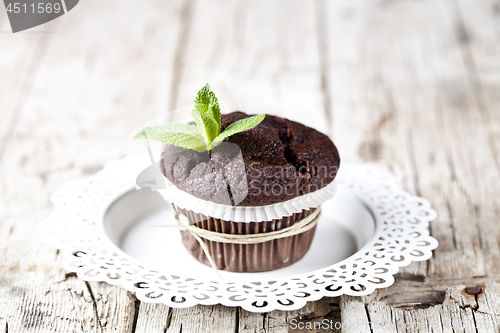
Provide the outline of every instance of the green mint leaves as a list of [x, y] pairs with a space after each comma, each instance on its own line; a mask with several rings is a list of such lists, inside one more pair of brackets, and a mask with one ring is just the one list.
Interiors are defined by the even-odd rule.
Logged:
[[220, 125], [208, 114], [204, 112], [197, 108], [196, 108], [191, 111], [191, 115], [192, 115], [199, 130], [202, 135], [205, 142], [207, 143], [211, 142], [219, 135], [220, 131]]
[[152, 139], [173, 145], [194, 150], [200, 152], [206, 151], [206, 145], [197, 127], [195, 126], [184, 124], [166, 124], [166, 125], [151, 127], [147, 127], [136, 135], [134, 139]]
[[261, 122], [265, 117], [265, 115], [254, 116], [239, 120], [231, 124], [221, 133], [221, 114], [219, 102], [207, 83], [198, 93], [194, 101], [196, 106], [191, 112], [197, 126], [182, 124], [168, 124], [160, 126], [148, 127], [143, 130], [136, 135], [134, 139], [152, 139], [176, 146], [194, 150], [200, 152], [209, 151], [226, 138], [237, 133], [253, 128]]
[[259, 116], [254, 116], [239, 120], [231, 124], [221, 133], [212, 141], [216, 142], [222, 142], [226, 138], [237, 133], [250, 129], [262, 122], [266, 115], [257, 115]]
[[220, 107], [217, 99], [215, 95], [211, 90], [207, 83], [198, 93], [195, 99], [195, 104], [196, 108], [205, 113], [209, 114], [213, 120], [217, 123], [220, 129], [221, 121], [221, 116]]

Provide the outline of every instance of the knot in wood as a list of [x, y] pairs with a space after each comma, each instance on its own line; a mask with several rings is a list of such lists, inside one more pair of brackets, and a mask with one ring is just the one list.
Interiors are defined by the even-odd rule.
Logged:
[[478, 285], [474, 286], [468, 287], [467, 286], [464, 290], [465, 293], [472, 296], [476, 296], [482, 293], [483, 289]]

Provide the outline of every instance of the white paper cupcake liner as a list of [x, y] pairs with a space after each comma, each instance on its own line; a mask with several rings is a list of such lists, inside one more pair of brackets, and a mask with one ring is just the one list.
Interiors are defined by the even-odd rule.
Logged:
[[228, 221], [241, 222], [263, 222], [290, 216], [303, 210], [319, 207], [324, 202], [332, 198], [336, 191], [336, 184], [335, 180], [326, 186], [311, 193], [302, 195], [284, 202], [263, 206], [231, 206], [219, 204], [200, 199], [186, 192], [180, 190], [167, 179], [165, 178], [167, 185], [167, 189], [156, 189], [168, 203], [172, 203], [181, 208], [192, 211], [196, 213]]

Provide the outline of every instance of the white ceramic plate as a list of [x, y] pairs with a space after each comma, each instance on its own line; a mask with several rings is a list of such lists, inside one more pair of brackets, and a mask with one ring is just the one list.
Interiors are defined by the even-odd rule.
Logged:
[[[198, 279], [209, 276], [218, 279], [212, 268], [200, 263], [184, 248], [177, 225], [174, 220], [169, 206], [158, 193], [151, 190], [136, 190], [134, 187], [111, 201], [99, 223], [100, 237], [105, 240], [118, 251], [163, 272], [175, 272], [176, 274], [190, 276]], [[239, 281], [252, 281], [288, 277], [317, 270], [339, 262], [355, 253], [372, 238], [375, 228], [375, 222], [369, 209], [355, 196], [341, 186], [334, 199], [325, 202], [312, 245], [303, 259], [288, 267], [269, 272], [249, 273], [219, 272], [223, 279]]]
[[373, 167], [342, 164], [337, 180], [339, 184], [336, 196], [322, 205], [323, 210], [311, 248], [303, 259], [289, 267], [269, 272], [255, 273], [236, 273], [221, 271], [222, 280], [218, 279], [213, 269], [196, 261], [182, 245], [179, 231], [175, 226], [167, 205], [157, 192], [149, 190], [135, 190], [135, 178], [148, 164], [148, 156], [136, 157], [111, 162], [96, 175], [83, 180], [66, 184], [51, 197], [55, 205], [55, 212], [49, 219], [39, 222], [40, 238], [57, 246], [67, 256], [63, 266], [85, 280], [102, 281], [121, 286], [135, 293], [141, 301], [161, 303], [174, 307], [221, 303], [230, 306], [240, 306], [250, 311], [261, 312], [277, 309], [292, 310], [302, 308], [307, 301], [313, 301], [325, 296], [364, 295], [393, 284], [393, 276], [399, 268], [415, 261], [428, 259], [438, 242], [428, 234], [428, 223], [436, 217], [436, 213], [425, 199], [413, 196], [401, 190], [393, 177]]

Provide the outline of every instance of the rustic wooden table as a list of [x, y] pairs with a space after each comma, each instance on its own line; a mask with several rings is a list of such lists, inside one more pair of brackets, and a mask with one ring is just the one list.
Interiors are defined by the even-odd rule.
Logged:
[[[287, 332], [293, 318], [304, 324], [326, 320], [344, 323], [343, 332], [477, 332], [500, 332], [500, 199], [500, 2], [496, 0], [264, 1], [243, 2], [190, 0], [162, 1], [85, 0], [63, 17], [23, 33], [12, 34], [3, 9], [0, 18], [0, 332]], [[95, 173], [105, 162], [129, 154], [129, 135], [139, 124], [161, 113], [190, 103], [195, 92], [208, 81], [219, 96], [226, 112], [239, 109], [252, 113], [270, 112], [296, 119], [330, 134], [346, 162], [376, 162], [390, 169], [409, 192], [428, 198], [440, 213], [430, 232], [441, 242], [430, 261], [413, 264], [401, 270], [393, 286], [362, 298], [344, 297], [319, 300], [298, 311], [257, 314], [218, 305], [178, 309], [140, 302], [125, 290], [102, 283], [85, 282], [61, 269], [61, 257], [56, 249], [37, 240], [35, 223], [49, 215], [52, 209], [48, 196], [65, 182]], [[340, 331], [323, 327], [320, 331]]]

